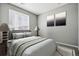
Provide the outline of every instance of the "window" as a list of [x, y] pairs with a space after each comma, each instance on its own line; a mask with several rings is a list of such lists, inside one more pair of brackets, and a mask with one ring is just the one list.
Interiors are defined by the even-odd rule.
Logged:
[[29, 30], [29, 16], [25, 14], [19, 12], [11, 9], [9, 9], [9, 26], [11, 30]]

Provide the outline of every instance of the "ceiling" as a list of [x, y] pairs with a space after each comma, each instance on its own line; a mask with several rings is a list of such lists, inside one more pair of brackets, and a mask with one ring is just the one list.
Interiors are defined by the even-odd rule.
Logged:
[[12, 3], [12, 4], [24, 9], [37, 15], [47, 12], [54, 9], [55, 8], [57, 8], [66, 4], [67, 3]]

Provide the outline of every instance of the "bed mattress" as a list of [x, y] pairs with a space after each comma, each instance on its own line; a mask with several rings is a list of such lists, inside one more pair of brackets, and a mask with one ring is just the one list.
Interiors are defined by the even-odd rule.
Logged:
[[[27, 42], [31, 41], [30, 43], [32, 43], [33, 40], [37, 39], [36, 41], [38, 41], [38, 38], [40, 42], [36, 44], [32, 45], [26, 49], [24, 50], [21, 56], [52, 56], [56, 50], [56, 44], [55, 44], [55, 41], [53, 39], [45, 39], [45, 38], [37, 37], [38, 36], [28, 37], [28, 38], [21, 38], [21, 39], [13, 40], [11, 44], [11, 50], [12, 52], [11, 53], [14, 53], [17, 50], [18, 51], [18, 53], [20, 53], [21, 52], [22, 48], [19, 48], [19, 50], [16, 49], [18, 47], [19, 44], [23, 43], [25, 40]], [[16, 55], [16, 56], [20, 56], [19, 54]], [[43, 41], [40, 41], [41, 38]], [[28, 43], [25, 44], [28, 45]], [[25, 48], [25, 46], [22, 47]], [[15, 56], [15, 54], [13, 56]], [[44, 39], [44, 40], [43, 39]], [[11, 54], [12, 55], [12, 54]]]
[[49, 39], [47, 39], [47, 40], [39, 43], [30, 47], [24, 51], [23, 56], [53, 56], [56, 50], [56, 45], [54, 41], [55, 40]]

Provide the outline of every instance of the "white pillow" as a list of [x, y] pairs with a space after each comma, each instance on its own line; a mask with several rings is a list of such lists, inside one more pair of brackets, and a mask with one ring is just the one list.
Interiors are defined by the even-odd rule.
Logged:
[[13, 33], [13, 39], [17, 39], [22, 38], [24, 37], [24, 33]]

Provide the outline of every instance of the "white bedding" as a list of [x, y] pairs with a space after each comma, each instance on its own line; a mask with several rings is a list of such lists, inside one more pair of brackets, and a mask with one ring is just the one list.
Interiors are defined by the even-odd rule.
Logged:
[[52, 40], [54, 39], [47, 39], [47, 40], [37, 44], [30, 47], [24, 51], [23, 56], [53, 56], [56, 50], [56, 46], [54, 41]]
[[21, 43], [25, 41], [29, 41], [34, 39], [35, 38], [42, 38], [40, 37], [33, 36], [31, 37], [24, 38], [18, 39], [16, 39], [12, 40], [12, 45], [17, 44], [21, 42]]
[[[53, 39], [47, 39], [48, 40], [43, 41], [27, 48], [26, 50], [25, 49], [23, 53], [22, 56], [50, 56], [53, 55], [56, 49], [56, 45]], [[12, 41], [12, 49], [15, 49], [14, 51], [16, 51], [16, 48], [19, 44], [25, 41], [27, 42], [31, 40], [33, 40], [37, 38], [38, 39], [42, 37], [36, 37], [36, 36], [33, 36], [34, 37], [22, 38], [22, 39], [17, 39], [17, 40], [14, 40]], [[15, 46], [13, 47], [13, 46]], [[21, 49], [22, 49], [22, 48]], [[13, 50], [12, 50], [13, 51]], [[20, 52], [20, 51], [19, 52]], [[12, 53], [13, 53], [13, 52]]]

